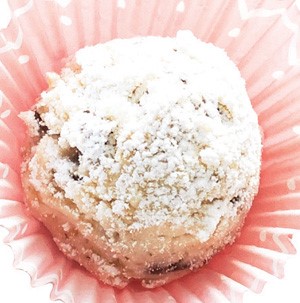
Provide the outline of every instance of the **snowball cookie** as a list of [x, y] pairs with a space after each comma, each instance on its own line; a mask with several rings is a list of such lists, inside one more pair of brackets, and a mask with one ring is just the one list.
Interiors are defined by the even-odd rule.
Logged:
[[20, 115], [28, 126], [31, 141], [26, 151], [22, 175], [28, 208], [50, 230], [57, 245], [68, 257], [77, 261], [105, 283], [122, 288], [132, 280], [139, 280], [143, 286], [151, 288], [164, 284], [199, 268], [218, 251], [235, 240], [258, 189], [261, 153], [261, 141], [257, 117], [252, 108], [245, 89], [245, 83], [235, 65], [229, 59], [223, 50], [198, 40], [190, 32], [182, 31], [175, 38], [151, 37], [137, 37], [129, 39], [118, 39], [79, 50], [60, 74], [51, 73], [47, 74], [49, 86], [32, 109]]

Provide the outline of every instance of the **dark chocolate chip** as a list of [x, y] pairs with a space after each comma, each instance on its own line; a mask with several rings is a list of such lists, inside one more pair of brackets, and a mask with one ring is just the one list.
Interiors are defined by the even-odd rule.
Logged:
[[113, 234], [113, 238], [115, 242], [118, 242], [120, 239], [120, 234], [118, 232], [114, 232]]
[[240, 197], [238, 196], [234, 197], [229, 201], [234, 204], [235, 204], [235, 203], [240, 201]]
[[184, 79], [180, 79], [185, 85], [187, 82], [188, 81]]
[[71, 161], [76, 164], [79, 165], [80, 161], [79, 162], [79, 158], [82, 154], [78, 148], [77, 147], [73, 147], [68, 150], [68, 157], [70, 160]]
[[84, 113], [90, 113], [90, 110], [84, 110]]
[[177, 52], [177, 49], [174, 48], [173, 51], [176, 52]]
[[34, 117], [37, 122], [39, 127], [38, 131], [40, 136], [41, 137], [46, 134], [49, 129], [46, 125], [42, 118], [41, 119], [40, 112], [39, 114], [36, 110], [34, 113]]
[[83, 178], [84, 177], [77, 175], [79, 174], [74, 173], [72, 175], [71, 173], [71, 178], [76, 181], [82, 180]]
[[151, 266], [147, 269], [147, 273], [154, 275], [166, 274], [166, 273], [178, 271], [187, 269], [190, 267], [190, 263], [189, 262], [185, 262], [182, 260], [177, 261], [179, 262], [174, 262], [166, 265], [164, 264], [155, 264]]

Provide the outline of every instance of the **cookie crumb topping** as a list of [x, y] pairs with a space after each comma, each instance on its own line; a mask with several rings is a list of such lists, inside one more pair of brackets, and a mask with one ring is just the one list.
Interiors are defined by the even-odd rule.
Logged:
[[[37, 145], [32, 147], [33, 156], [30, 160], [31, 181], [37, 191], [43, 191], [43, 187], [51, 188], [53, 194], [62, 199], [70, 199], [80, 211], [97, 221], [107, 230], [134, 230], [166, 224], [183, 227], [202, 241], [206, 241], [214, 231], [221, 217], [227, 214], [235, 215], [239, 206], [245, 201], [256, 194], [259, 174], [261, 142], [256, 118], [245, 89], [245, 84], [237, 69], [222, 50], [198, 40], [188, 32], [182, 31], [174, 38], [148, 37], [123, 40], [119, 39], [79, 50], [75, 55], [74, 63], [63, 69], [61, 75], [49, 74], [49, 89], [44, 92], [33, 110], [21, 115], [28, 125], [32, 137], [40, 137]], [[36, 151], [42, 149], [46, 162], [42, 164], [50, 174], [42, 174], [38, 168], [41, 160]], [[172, 265], [165, 270], [175, 270], [179, 265]], [[166, 269], [156, 268], [150, 269], [155, 272]]]

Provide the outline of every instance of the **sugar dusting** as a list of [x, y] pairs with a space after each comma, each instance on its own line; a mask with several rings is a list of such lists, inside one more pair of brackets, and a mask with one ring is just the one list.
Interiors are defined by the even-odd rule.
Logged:
[[[62, 199], [66, 198], [72, 200], [80, 211], [95, 219], [105, 228], [135, 230], [169, 223], [175, 226], [184, 226], [188, 232], [206, 242], [224, 215], [234, 216], [239, 205], [257, 192], [260, 163], [260, 137], [256, 117], [246, 93], [245, 85], [237, 69], [222, 50], [198, 40], [188, 31], [178, 32], [177, 38], [146, 37], [123, 40], [119, 39], [79, 50], [70, 66], [65, 68], [61, 75], [49, 74], [50, 89], [43, 93], [36, 107], [48, 130], [34, 149], [30, 165], [32, 185], [40, 192], [45, 185], [53, 190], [53, 194]], [[29, 126], [32, 136], [37, 136], [37, 123], [32, 112], [22, 115]], [[48, 173], [42, 176], [38, 168], [41, 155]]]

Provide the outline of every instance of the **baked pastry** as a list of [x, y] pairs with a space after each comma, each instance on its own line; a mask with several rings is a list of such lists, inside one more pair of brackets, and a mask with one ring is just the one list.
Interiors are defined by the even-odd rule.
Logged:
[[132, 280], [140, 280], [143, 286], [151, 288], [162, 285], [199, 268], [227, 244], [233, 243], [239, 232], [258, 188], [261, 156], [261, 141], [257, 117], [251, 106], [245, 87], [245, 83], [236, 67], [223, 50], [198, 40], [189, 31], [180, 31], [175, 38], [149, 37], [139, 37], [128, 39], [118, 39], [79, 50], [59, 75], [53, 72], [47, 75], [49, 86], [32, 109], [19, 115], [28, 125], [30, 141], [25, 153], [22, 174], [27, 206], [33, 215], [45, 224], [60, 249], [69, 257], [77, 261], [105, 283], [122, 288]]

